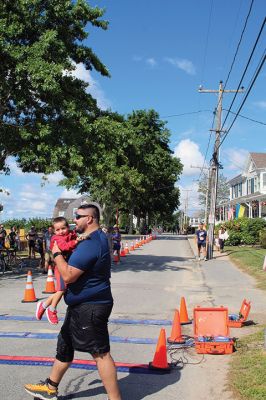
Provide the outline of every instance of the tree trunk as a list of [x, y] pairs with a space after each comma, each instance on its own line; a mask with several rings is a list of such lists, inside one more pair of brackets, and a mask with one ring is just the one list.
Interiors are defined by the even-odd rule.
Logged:
[[130, 214], [129, 219], [130, 217], [129, 222], [129, 234], [133, 234], [133, 221], [134, 211], [132, 207], [130, 210]]

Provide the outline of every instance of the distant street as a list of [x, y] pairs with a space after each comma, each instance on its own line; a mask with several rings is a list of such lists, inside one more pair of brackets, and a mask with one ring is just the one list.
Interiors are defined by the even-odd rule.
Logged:
[[[156, 240], [133, 252], [117, 265], [113, 265], [112, 278], [112, 286], [115, 303], [109, 327], [111, 338], [111, 351], [116, 362], [146, 364], [153, 359], [160, 328], [165, 327], [169, 336], [174, 310], [179, 307], [181, 295], [185, 297], [189, 314], [191, 318], [194, 306], [228, 306], [231, 312], [237, 313], [244, 297], [252, 301], [251, 320], [264, 321], [266, 295], [255, 287], [253, 279], [244, 274], [223, 257], [216, 260], [198, 262], [186, 237], [174, 235], [163, 235]], [[232, 394], [225, 390], [230, 356], [198, 356], [192, 348], [188, 351], [179, 351], [172, 355], [173, 360], [182, 360], [184, 364], [180, 363], [179, 368], [166, 375], [118, 372], [123, 400], [159, 399], [172, 400], [233, 400]], [[7, 355], [12, 356], [55, 357], [56, 336], [60, 326], [51, 326], [47, 321], [35, 321], [34, 316], [36, 303], [21, 303], [25, 291], [26, 275], [6, 275], [0, 277], [0, 356]], [[20, 400], [31, 399], [23, 390], [23, 383], [33, 383], [46, 378], [50, 368], [42, 365], [30, 366], [3, 364], [1, 368], [0, 385], [5, 399]], [[61, 384], [59, 391], [59, 400], [81, 399], [90, 398], [101, 400], [107, 400], [97, 372], [71, 368]], [[47, 277], [33, 271], [33, 280], [36, 297], [45, 298], [43, 292]], [[238, 336], [255, 328], [247, 327], [240, 330], [232, 330], [231, 335]], [[183, 326], [183, 333], [193, 336], [193, 325]], [[77, 359], [92, 359], [84, 353], [76, 353]], [[60, 318], [64, 317], [65, 307], [63, 301], [59, 309]], [[158, 325], [152, 324], [152, 319]]]

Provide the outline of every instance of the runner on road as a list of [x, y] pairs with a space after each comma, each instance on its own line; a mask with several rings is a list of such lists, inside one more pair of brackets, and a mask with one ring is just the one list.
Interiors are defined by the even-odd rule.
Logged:
[[204, 228], [203, 223], [201, 223], [199, 224], [199, 228], [196, 232], [196, 236], [198, 252], [198, 260], [200, 261], [201, 259], [200, 254], [202, 249], [205, 262], [207, 259], [206, 249], [207, 237], [207, 232]]

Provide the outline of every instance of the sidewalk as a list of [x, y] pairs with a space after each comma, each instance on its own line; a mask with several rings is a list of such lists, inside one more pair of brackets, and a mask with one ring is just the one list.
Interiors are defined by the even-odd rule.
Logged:
[[[198, 254], [197, 246], [195, 238], [195, 235], [188, 235], [187, 238], [193, 253], [194, 253], [195, 257], [196, 259]], [[213, 253], [213, 257], [214, 259], [218, 259], [218, 258], [222, 260], [230, 261], [230, 259], [226, 253], [220, 253], [219, 251], [215, 250], [215, 245], [214, 247]]]
[[[205, 261], [197, 261], [197, 247], [195, 239], [195, 236], [189, 235], [187, 238], [192, 251], [195, 257], [195, 266], [196, 270], [200, 271], [198, 278], [201, 282], [201, 285], [206, 287], [209, 292], [205, 302], [205, 306], [217, 306], [221, 305], [229, 307], [229, 313], [235, 313], [239, 311], [243, 298], [250, 300], [252, 305], [249, 319], [254, 321], [257, 324], [265, 324], [266, 320], [265, 309], [266, 295], [265, 291], [261, 290], [256, 287], [257, 282], [254, 278], [241, 270], [230, 260], [229, 256], [225, 253], [220, 254], [218, 251], [214, 251], [213, 259]], [[239, 335], [251, 333], [253, 327], [245, 327], [245, 330], [238, 330], [236, 331]]]

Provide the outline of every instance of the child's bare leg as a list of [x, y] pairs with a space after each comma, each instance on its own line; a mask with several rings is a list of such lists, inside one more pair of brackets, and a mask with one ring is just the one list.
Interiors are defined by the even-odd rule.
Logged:
[[52, 299], [51, 304], [50, 304], [53, 309], [57, 309], [56, 308], [62, 297], [64, 293], [64, 291], [58, 291], [55, 293], [51, 296], [49, 296], [53, 298]]

